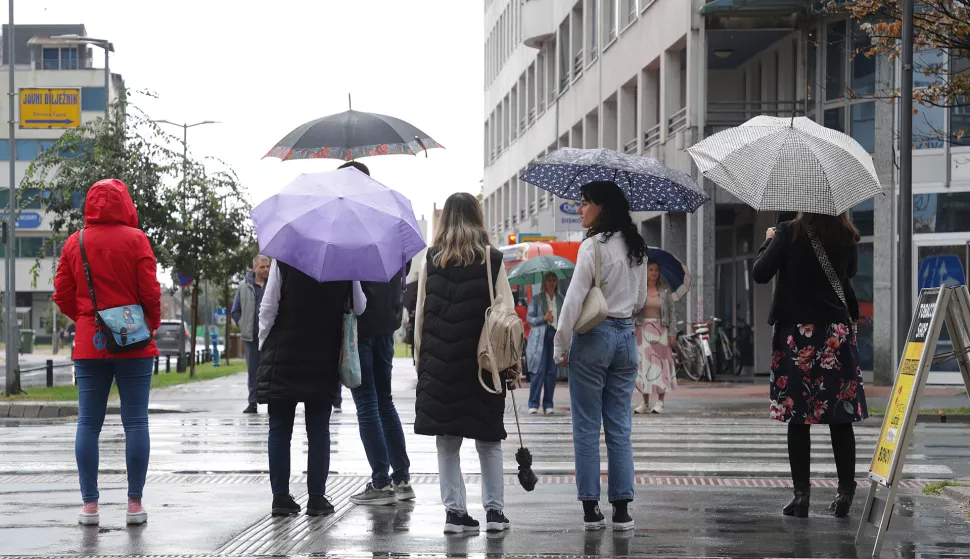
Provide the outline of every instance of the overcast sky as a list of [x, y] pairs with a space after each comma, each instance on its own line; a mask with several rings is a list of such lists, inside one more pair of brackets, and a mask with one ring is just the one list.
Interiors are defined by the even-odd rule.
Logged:
[[[123, 0], [15, 0], [16, 24], [85, 24], [89, 36], [111, 40], [116, 50], [111, 59], [112, 71], [122, 74], [129, 89], [149, 89], [160, 95], [156, 101], [139, 97], [135, 102], [153, 118], [182, 122], [217, 120], [223, 123], [189, 130], [189, 149], [199, 156], [216, 156], [228, 162], [238, 173], [256, 204], [301, 173], [335, 169], [339, 160], [288, 161], [261, 158], [282, 136], [306, 121], [347, 110], [347, 94], [352, 92], [354, 109], [392, 115], [412, 123], [447, 148], [430, 152], [429, 157], [393, 156], [363, 158], [377, 180], [411, 198], [417, 217], [429, 217], [434, 202], [440, 206], [452, 191], [478, 192], [482, 175], [483, 129], [483, 8], [480, 0], [318, 0], [306, 2], [243, 2], [224, 0], [168, 0], [160, 4]], [[99, 66], [101, 51], [94, 49]]]

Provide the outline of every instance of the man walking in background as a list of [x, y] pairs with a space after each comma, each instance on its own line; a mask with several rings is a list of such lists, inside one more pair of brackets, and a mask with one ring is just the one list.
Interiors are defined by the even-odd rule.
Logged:
[[270, 258], [260, 254], [253, 259], [253, 269], [248, 272], [244, 280], [240, 283], [231, 307], [231, 315], [233, 320], [240, 329], [240, 337], [243, 342], [248, 374], [248, 404], [243, 413], [250, 414], [258, 413], [255, 392], [255, 381], [260, 359], [258, 340], [259, 326], [258, 321], [259, 309], [270, 268]]
[[[401, 327], [403, 308], [403, 275], [408, 271], [402, 270], [397, 273], [389, 283], [361, 282], [367, 301], [366, 311], [358, 318], [358, 342], [361, 370], [361, 385], [351, 391], [356, 406], [361, 439], [372, 471], [372, 479], [361, 492], [351, 497], [352, 503], [360, 505], [387, 505], [416, 498], [410, 483], [409, 469], [410, 463], [407, 455], [404, 431], [393, 401], [391, 383], [394, 348], [394, 332]], [[351, 167], [370, 175], [368, 167], [353, 160], [340, 168]]]

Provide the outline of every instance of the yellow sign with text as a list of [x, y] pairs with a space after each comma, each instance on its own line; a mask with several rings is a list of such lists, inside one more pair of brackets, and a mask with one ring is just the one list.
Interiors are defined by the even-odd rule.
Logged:
[[80, 125], [81, 117], [80, 89], [75, 89], [24, 88], [19, 90], [20, 112], [20, 127], [26, 129], [76, 128]]
[[900, 369], [894, 384], [892, 394], [886, 410], [880, 437], [878, 441], [872, 464], [869, 471], [880, 478], [886, 486], [890, 483], [889, 477], [892, 464], [895, 462], [898, 451], [898, 444], [905, 430], [904, 420], [909, 407], [923, 350], [925, 344], [921, 342], [908, 342]]

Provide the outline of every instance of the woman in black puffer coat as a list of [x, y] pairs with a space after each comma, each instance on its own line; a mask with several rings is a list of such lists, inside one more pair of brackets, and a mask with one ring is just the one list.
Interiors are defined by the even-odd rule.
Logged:
[[[471, 194], [459, 193], [449, 197], [445, 204], [434, 245], [428, 249], [426, 265], [420, 271], [415, 319], [415, 349], [418, 375], [415, 434], [436, 436], [442, 499], [446, 509], [445, 533], [479, 531], [479, 522], [467, 515], [466, 496], [461, 474], [459, 452], [464, 439], [475, 439], [482, 469], [483, 503], [486, 513], [486, 523], [488, 531], [503, 531], [511, 526], [504, 514], [504, 476], [501, 441], [507, 436], [504, 426], [505, 393], [492, 394], [480, 385], [477, 352], [479, 338], [485, 323], [485, 310], [490, 307], [489, 281], [494, 285], [496, 303], [511, 302], [513, 297], [500, 252], [490, 247], [480, 204]], [[484, 260], [486, 253], [491, 262], [492, 276], [488, 277]]]

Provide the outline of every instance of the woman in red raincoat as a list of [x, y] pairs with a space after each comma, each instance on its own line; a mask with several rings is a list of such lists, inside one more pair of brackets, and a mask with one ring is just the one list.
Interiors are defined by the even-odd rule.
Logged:
[[[98, 441], [103, 422], [112, 381], [117, 383], [121, 400], [121, 413], [126, 439], [126, 457], [128, 485], [127, 524], [142, 524], [148, 520], [141, 501], [149, 460], [148, 401], [154, 357], [158, 355], [154, 342], [147, 347], [123, 353], [109, 354], [102, 343], [96, 343], [95, 311], [85, 275], [76, 232], [65, 242], [54, 282], [54, 301], [62, 312], [76, 323], [74, 359], [79, 396], [79, 414], [75, 447], [83, 504], [79, 517], [80, 524], [98, 524]], [[117, 179], [105, 179], [94, 184], [86, 195], [84, 245], [99, 309], [103, 310], [125, 305], [141, 304], [148, 327], [154, 332], [160, 326], [160, 288], [156, 275], [156, 259], [146, 235], [139, 229], [135, 207], [125, 184]]]

